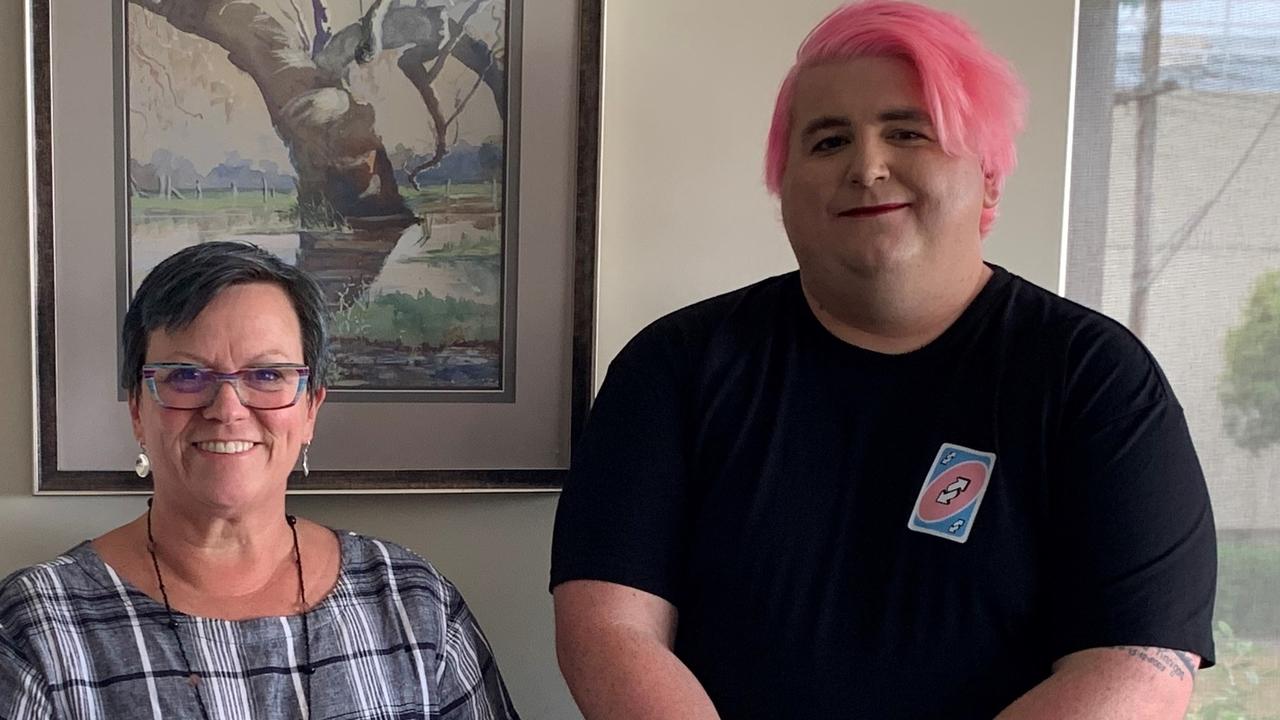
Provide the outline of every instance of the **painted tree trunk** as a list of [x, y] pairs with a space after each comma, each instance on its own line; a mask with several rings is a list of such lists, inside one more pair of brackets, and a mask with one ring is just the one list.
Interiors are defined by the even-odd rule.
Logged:
[[398, 190], [393, 170], [380, 136], [374, 131], [374, 107], [357, 101], [343, 85], [341, 74], [319, 67], [278, 22], [252, 2], [244, 0], [130, 0], [136, 5], [163, 17], [176, 28], [213, 42], [227, 51], [230, 62], [252, 78], [260, 90], [275, 129], [286, 146], [298, 178], [299, 206], [305, 219], [309, 213], [332, 217], [334, 213], [350, 220], [411, 220], [412, 216]]

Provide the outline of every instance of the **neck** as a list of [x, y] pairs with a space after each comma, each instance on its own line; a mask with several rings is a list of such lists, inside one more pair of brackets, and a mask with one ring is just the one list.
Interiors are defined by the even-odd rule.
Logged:
[[964, 273], [943, 273], [923, 278], [917, 273], [884, 273], [871, 277], [841, 278], [834, 282], [824, 282], [822, 278], [807, 278], [802, 268], [801, 278], [804, 296], [815, 316], [826, 329], [842, 341], [871, 351], [888, 354], [901, 354], [921, 348], [938, 337], [959, 318], [992, 276], [992, 271], [979, 259]]
[[[208, 718], [209, 714], [199, 687], [201, 676], [195, 672], [177, 626], [177, 622], [158, 558], [159, 549], [155, 540], [153, 519], [154, 499], [148, 501], [148, 509], [145, 515], [148, 554], [151, 558], [157, 584], [168, 618], [168, 624], [176, 641], [187, 675], [203, 717]], [[299, 668], [306, 679], [305, 699], [308, 706], [310, 697], [310, 676], [314, 671], [311, 661], [310, 633], [307, 616], [307, 603], [300, 549], [296, 528], [296, 519], [290, 515], [285, 520], [289, 528], [299, 593], [298, 606], [301, 613], [305, 653], [305, 659]], [[228, 545], [220, 541], [217, 545]], [[240, 545], [234, 542], [229, 545]]]
[[[150, 533], [158, 559], [164, 568], [167, 583], [181, 585], [210, 596], [231, 598], [251, 595], [272, 584], [282, 572], [294, 567], [292, 532], [285, 518], [283, 499], [277, 503], [264, 503], [265, 507], [235, 515], [212, 515], [192, 511], [179, 503], [171, 502], [166, 495], [157, 492], [149, 512]], [[144, 515], [142, 531], [146, 531]]]

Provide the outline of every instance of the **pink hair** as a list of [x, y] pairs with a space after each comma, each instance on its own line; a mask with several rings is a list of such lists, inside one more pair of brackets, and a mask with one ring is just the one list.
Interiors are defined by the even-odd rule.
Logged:
[[[987, 49], [969, 25], [954, 15], [902, 0], [867, 0], [845, 4], [826, 17], [808, 34], [797, 52], [797, 58], [779, 90], [768, 136], [765, 163], [765, 184], [774, 195], [779, 194], [787, 162], [792, 120], [791, 113], [797, 75], [807, 66], [871, 56], [897, 57], [912, 64], [919, 76], [923, 97], [943, 150], [953, 156], [978, 157], [985, 175], [999, 188], [1016, 165], [1015, 136], [1022, 130], [1027, 93], [1006, 60]], [[983, 208], [979, 232], [985, 237], [996, 216], [995, 208]]]

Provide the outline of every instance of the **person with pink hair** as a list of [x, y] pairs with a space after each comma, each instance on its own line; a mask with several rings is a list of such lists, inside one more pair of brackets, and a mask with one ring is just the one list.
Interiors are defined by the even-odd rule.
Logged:
[[601, 718], [1180, 718], [1188, 707], [1194, 672], [1213, 663], [1211, 624], [1216, 573], [1215, 532], [1206, 487], [1181, 407], [1151, 354], [1124, 327], [983, 260], [983, 240], [993, 225], [1023, 119], [1026, 95], [1013, 70], [954, 15], [898, 0], [868, 0], [839, 7], [806, 37], [778, 95], [765, 158], [765, 184], [776, 196], [799, 269], [678, 310], [646, 327], [614, 358], [577, 446], [556, 517], [551, 572], [560, 667], [586, 719]]

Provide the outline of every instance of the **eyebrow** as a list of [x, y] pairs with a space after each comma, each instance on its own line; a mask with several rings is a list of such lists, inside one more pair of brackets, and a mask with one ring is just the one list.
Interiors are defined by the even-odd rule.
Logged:
[[806, 123], [801, 132], [801, 136], [807, 136], [827, 129], [848, 127], [850, 124], [848, 120], [842, 117], [830, 116], [821, 116]]
[[[911, 122], [930, 123], [931, 119], [928, 113], [917, 108], [909, 107], [887, 109], [878, 114], [876, 118], [880, 123], [906, 121]], [[851, 124], [848, 118], [842, 116], [826, 115], [815, 118], [806, 123], [800, 135], [805, 136], [828, 129], [849, 127]]]
[[880, 113], [877, 119], [883, 122], [906, 121], [929, 123], [931, 119], [928, 113], [917, 108], [909, 107], [902, 108], [893, 108]]

